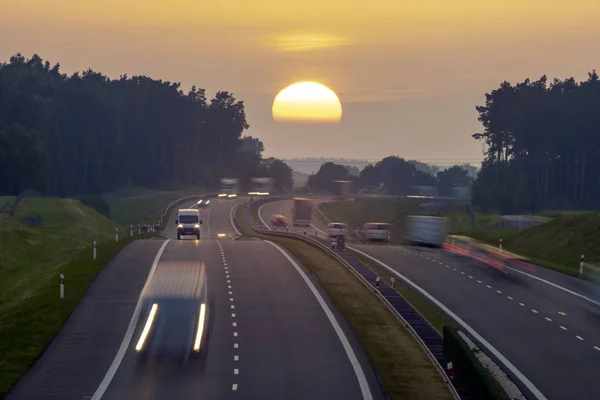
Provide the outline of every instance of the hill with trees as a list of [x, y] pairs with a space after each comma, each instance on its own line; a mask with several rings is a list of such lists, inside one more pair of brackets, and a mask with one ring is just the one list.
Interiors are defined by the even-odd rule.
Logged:
[[14, 195], [27, 188], [35, 189], [47, 194], [62, 196], [103, 193], [123, 186], [174, 187], [189, 185], [213, 187], [222, 175], [240, 176], [243, 182], [249, 180], [249, 174], [275, 176], [279, 188], [291, 189], [292, 172], [279, 162], [262, 160], [264, 147], [258, 139], [242, 135], [248, 126], [244, 104], [227, 91], [219, 91], [209, 101], [204, 90], [194, 86], [185, 94], [180, 84], [141, 76], [111, 78], [90, 69], [69, 75], [60, 72], [60, 64], [53, 65], [36, 55], [28, 59], [18, 53], [7, 63], [0, 64], [0, 194]]

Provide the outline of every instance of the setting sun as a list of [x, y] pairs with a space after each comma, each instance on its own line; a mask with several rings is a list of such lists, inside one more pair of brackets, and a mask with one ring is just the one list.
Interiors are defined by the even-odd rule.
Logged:
[[282, 90], [275, 98], [273, 103], [272, 110], [273, 119], [277, 121], [305, 122], [322, 123], [336, 123], [340, 121], [342, 116], [342, 107], [338, 97], [332, 90], [321, 84], [314, 82], [300, 82], [291, 85]]

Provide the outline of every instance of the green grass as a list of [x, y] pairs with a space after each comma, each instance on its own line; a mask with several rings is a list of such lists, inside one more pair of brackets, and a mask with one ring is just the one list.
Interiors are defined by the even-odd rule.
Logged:
[[[66, 319], [78, 304], [85, 291], [105, 264], [124, 246], [135, 238], [130, 238], [122, 228], [119, 243], [115, 243], [114, 235], [117, 224], [77, 201], [70, 199], [25, 198], [17, 208], [15, 219], [0, 214], [0, 397], [6, 395], [17, 380], [27, 372], [61, 328]], [[21, 222], [21, 218], [28, 215], [42, 215], [42, 226], [30, 227]], [[58, 280], [61, 273], [65, 275], [66, 284], [66, 298], [60, 302], [58, 294]], [[96, 260], [92, 259], [92, 240], [97, 240], [98, 255]]]
[[[351, 327], [368, 356], [372, 365], [380, 377], [383, 390], [388, 399], [452, 399], [451, 394], [429, 359], [399, 321], [381, 304], [377, 298], [340, 264], [328, 254], [310, 245], [294, 239], [279, 238], [256, 234], [248, 225], [245, 220], [242, 207], [239, 207], [235, 215], [235, 221], [238, 228], [244, 236], [253, 236], [276, 242], [286, 248], [312, 273], [316, 276], [319, 282]], [[250, 211], [256, 213], [258, 207], [254, 206]]]
[[172, 201], [185, 196], [184, 192], [159, 192], [157, 196], [138, 198], [131, 198], [127, 197], [119, 198], [106, 198], [106, 201], [110, 207], [110, 218], [115, 221], [123, 225], [137, 224], [146, 219], [162, 215], [165, 205]]

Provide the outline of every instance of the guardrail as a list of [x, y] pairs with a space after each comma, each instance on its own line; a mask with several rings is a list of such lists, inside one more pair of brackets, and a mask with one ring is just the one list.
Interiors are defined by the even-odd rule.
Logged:
[[[353, 274], [361, 284], [374, 293], [387, 309], [397, 318], [426, 354], [448, 387], [455, 400], [465, 400], [470, 398], [466, 385], [461, 377], [455, 375], [452, 381], [443, 366], [445, 362], [443, 354], [443, 343], [442, 336], [431, 325], [401, 294], [397, 292], [384, 281], [379, 279], [379, 288], [375, 283], [378, 276], [370, 269], [357, 259], [347, 252], [334, 250], [330, 248], [327, 240], [312, 235], [270, 230], [262, 224], [255, 221], [250, 212], [250, 206], [254, 201], [250, 201], [244, 204], [244, 214], [246, 221], [255, 232], [268, 236], [293, 238], [304, 242], [326, 252]], [[268, 198], [269, 202], [291, 198], [288, 196], [280, 196], [276, 198]]]

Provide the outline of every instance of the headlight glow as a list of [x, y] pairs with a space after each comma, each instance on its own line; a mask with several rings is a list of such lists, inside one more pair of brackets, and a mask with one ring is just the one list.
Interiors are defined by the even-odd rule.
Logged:
[[155, 302], [152, 306], [150, 313], [145, 325], [142, 333], [138, 342], [136, 346], [136, 351], [140, 352], [145, 342], [153, 323], [158, 307], [158, 306]]
[[200, 225], [199, 224], [195, 224], [194, 228], [195, 227], [196, 228], [200, 228]]
[[178, 228], [183, 228], [183, 224], [178, 224]]
[[200, 346], [203, 332], [204, 328], [206, 309], [206, 306], [203, 302], [200, 307], [199, 315], [197, 332], [193, 348], [197, 353], [200, 349]]

